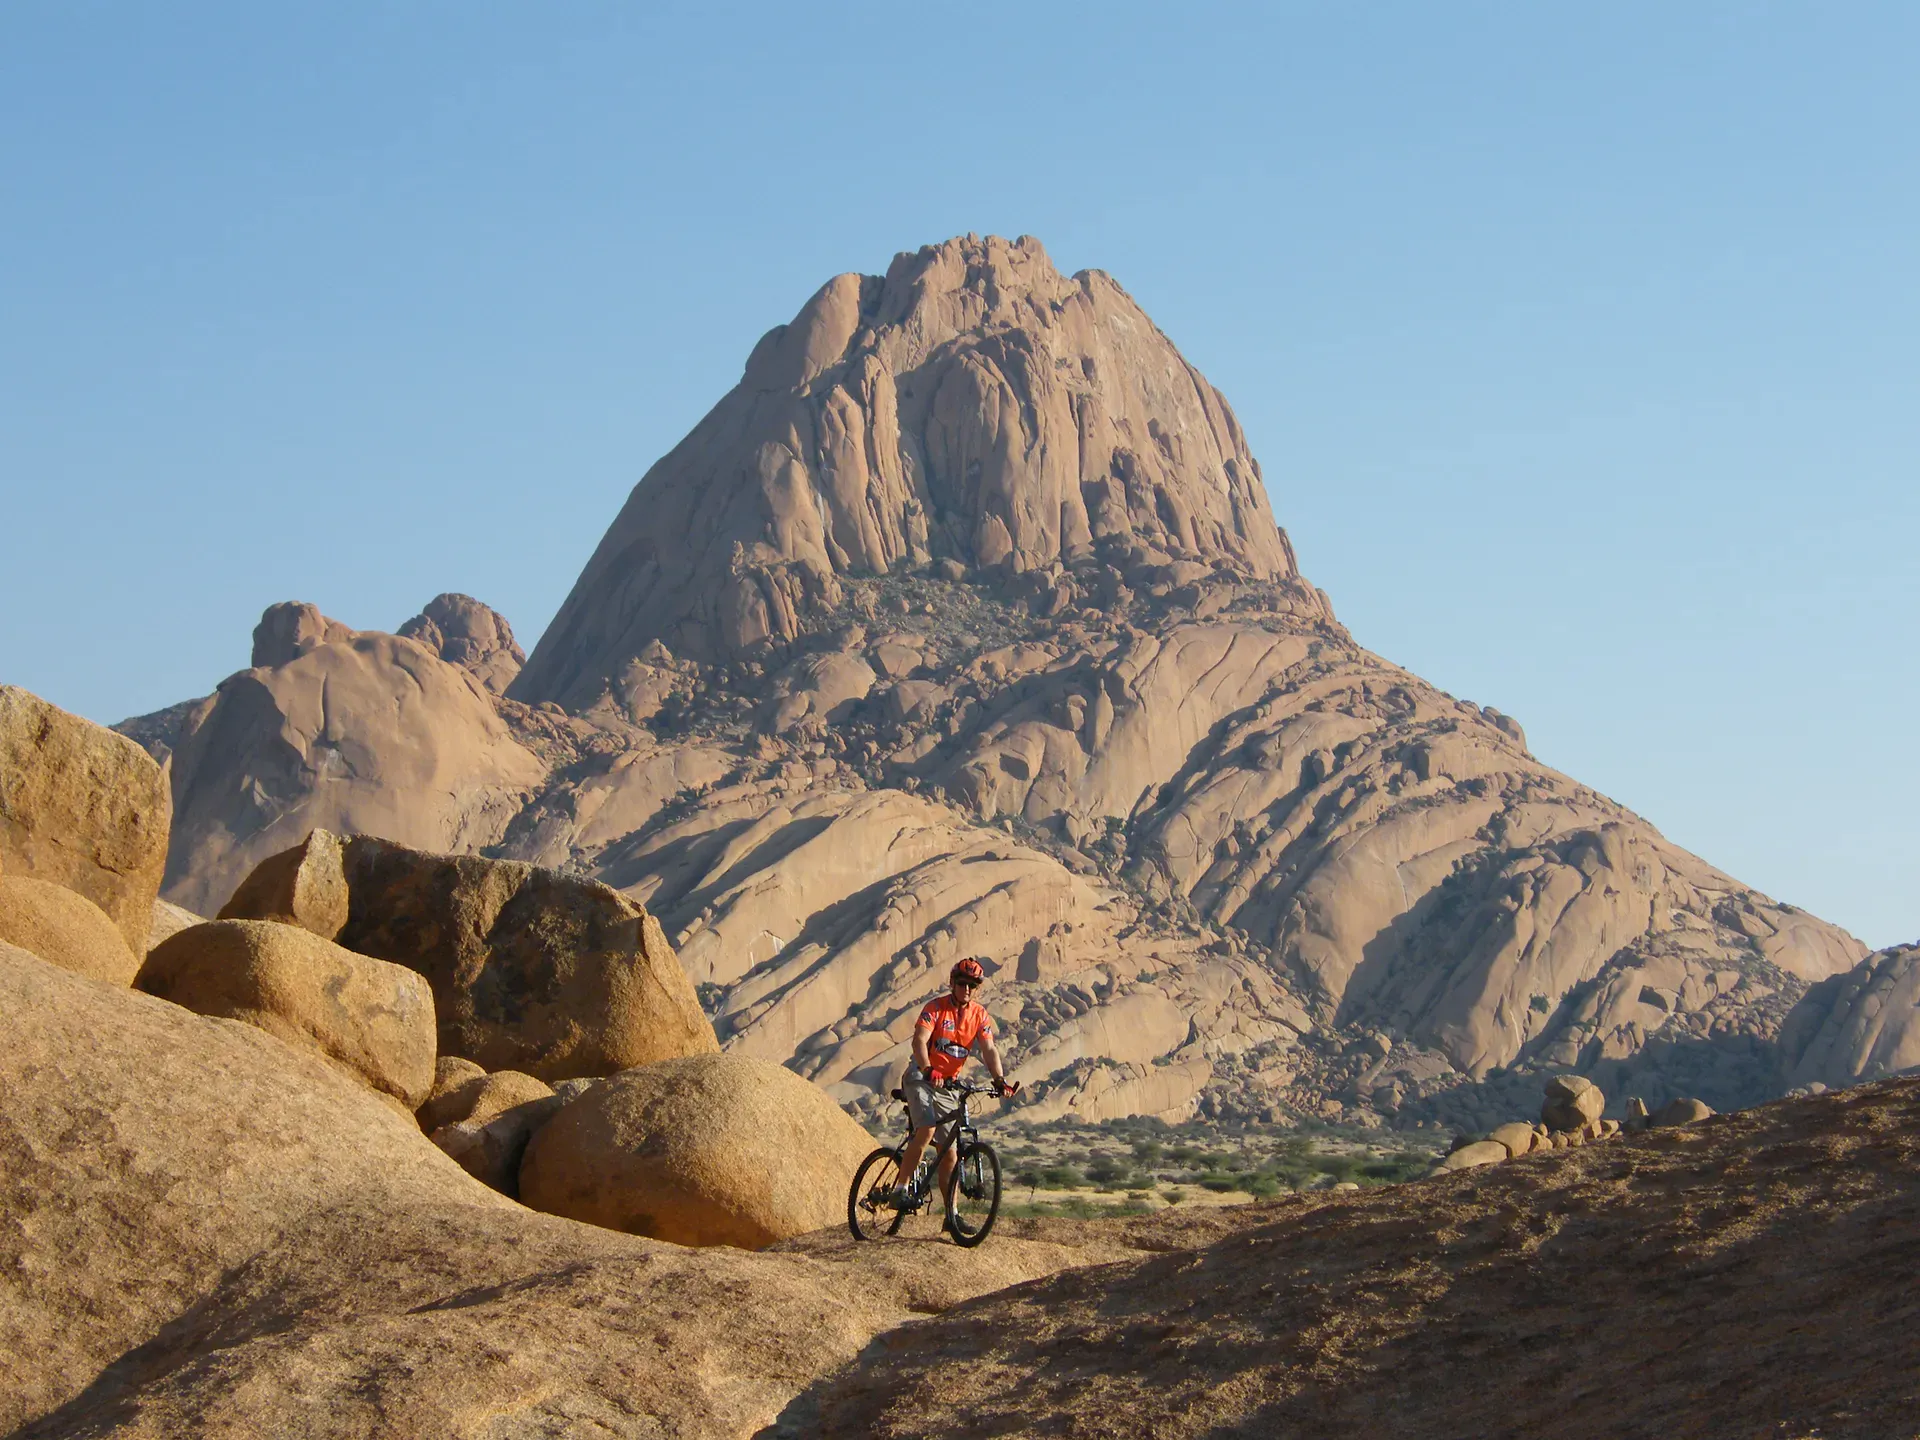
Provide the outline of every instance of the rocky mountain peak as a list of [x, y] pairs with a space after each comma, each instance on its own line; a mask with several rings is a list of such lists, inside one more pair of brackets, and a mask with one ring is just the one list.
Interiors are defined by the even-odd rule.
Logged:
[[353, 638], [357, 632], [324, 614], [314, 604], [297, 601], [282, 601], [267, 607], [253, 633], [250, 665], [255, 668], [284, 666], [319, 646]]
[[469, 671], [492, 693], [503, 693], [518, 674], [526, 659], [505, 617], [471, 596], [450, 592], [437, 595], [420, 614], [405, 622], [396, 633], [401, 637], [416, 640], [432, 649], [440, 658]]
[[838, 275], [753, 349], [740, 382], [635, 488], [511, 691], [516, 698], [587, 707], [652, 640], [696, 661], [727, 659], [797, 638], [842, 600], [841, 579], [942, 567], [990, 580], [1098, 567], [1185, 571], [1181, 584], [1216, 573], [1295, 587], [1302, 608], [1324, 612], [1324, 601], [1300, 580], [1292, 548], [1274, 520], [1258, 467], [1230, 407], [1116, 282], [1096, 270], [1063, 277], [1036, 240], [965, 237], [897, 256], [884, 276]]

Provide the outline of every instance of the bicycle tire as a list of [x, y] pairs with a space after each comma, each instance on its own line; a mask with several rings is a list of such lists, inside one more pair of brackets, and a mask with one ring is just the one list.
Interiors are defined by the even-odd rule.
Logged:
[[847, 1214], [849, 1228], [856, 1242], [896, 1235], [906, 1217], [907, 1212], [894, 1209], [890, 1201], [880, 1198], [884, 1192], [890, 1192], [900, 1179], [899, 1148], [882, 1147], [870, 1153], [857, 1169], [848, 1193]]
[[[979, 1245], [988, 1235], [996, 1219], [1001, 1196], [1001, 1175], [997, 1154], [986, 1141], [963, 1142], [959, 1148], [951, 1203], [948, 1208], [946, 1227], [956, 1244], [969, 1248]], [[970, 1189], [978, 1189], [978, 1194], [969, 1193]]]

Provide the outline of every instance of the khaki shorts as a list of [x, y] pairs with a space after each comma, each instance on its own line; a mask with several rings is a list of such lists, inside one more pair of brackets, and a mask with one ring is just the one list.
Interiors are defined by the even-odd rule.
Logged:
[[908, 1077], [902, 1085], [911, 1123], [916, 1130], [941, 1125], [955, 1118], [959, 1111], [961, 1097], [954, 1092], [934, 1089], [929, 1081], [916, 1073]]

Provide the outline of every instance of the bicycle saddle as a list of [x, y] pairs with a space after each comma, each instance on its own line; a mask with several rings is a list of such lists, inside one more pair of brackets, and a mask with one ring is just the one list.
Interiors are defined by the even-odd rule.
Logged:
[[891, 1091], [891, 1097], [895, 1100], [904, 1102], [905, 1098], [902, 1088], [896, 1088]]

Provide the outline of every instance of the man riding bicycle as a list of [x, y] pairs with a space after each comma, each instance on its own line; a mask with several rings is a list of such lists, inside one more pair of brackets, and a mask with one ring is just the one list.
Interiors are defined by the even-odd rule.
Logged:
[[[1018, 1086], [1009, 1084], [986, 1009], [971, 997], [984, 980], [984, 969], [976, 958], [963, 958], [951, 969], [949, 993], [930, 1002], [922, 1011], [912, 1032], [912, 1060], [901, 1086], [913, 1131], [900, 1160], [900, 1181], [891, 1198], [896, 1208], [909, 1209], [915, 1204], [909, 1189], [920, 1160], [937, 1127], [957, 1115], [960, 1100], [946, 1088], [958, 1077], [976, 1044], [993, 1080], [995, 1096], [1017, 1093]], [[951, 1148], [940, 1154], [939, 1178], [943, 1193], [949, 1193], [956, 1156]]]

